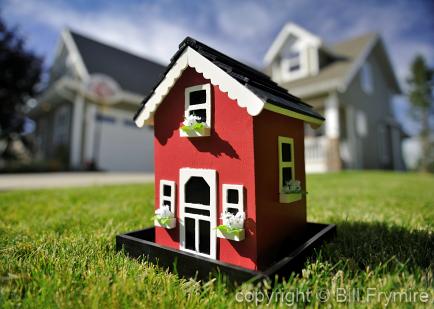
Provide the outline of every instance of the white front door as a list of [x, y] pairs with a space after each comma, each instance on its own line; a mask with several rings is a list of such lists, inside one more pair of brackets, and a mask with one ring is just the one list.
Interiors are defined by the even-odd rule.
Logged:
[[180, 171], [179, 193], [180, 199], [180, 249], [189, 252], [214, 259], [216, 259], [216, 225], [217, 221], [216, 214], [216, 170], [202, 169], [182, 168]]

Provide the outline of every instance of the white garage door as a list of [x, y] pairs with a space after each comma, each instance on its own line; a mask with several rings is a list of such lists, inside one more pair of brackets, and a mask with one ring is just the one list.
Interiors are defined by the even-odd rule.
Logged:
[[151, 127], [137, 128], [132, 120], [134, 114], [119, 110], [111, 109], [97, 115], [96, 128], [99, 132], [95, 146], [99, 148], [97, 156], [97, 165], [99, 169], [110, 171], [142, 171], [153, 172], [154, 168], [153, 131]]

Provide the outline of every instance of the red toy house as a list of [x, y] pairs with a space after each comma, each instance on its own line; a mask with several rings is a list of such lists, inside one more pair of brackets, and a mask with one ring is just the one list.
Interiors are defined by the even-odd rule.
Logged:
[[325, 120], [309, 106], [290, 94], [263, 74], [191, 38], [187, 38], [181, 43], [178, 51], [173, 57], [162, 78], [145, 100], [134, 119], [139, 128], [146, 124], [154, 125], [155, 137], [155, 194], [156, 216], [155, 243], [161, 245], [254, 270], [263, 269], [275, 261], [275, 255], [283, 241], [300, 237], [306, 224], [305, 168], [304, 163], [304, 123], [317, 127]]

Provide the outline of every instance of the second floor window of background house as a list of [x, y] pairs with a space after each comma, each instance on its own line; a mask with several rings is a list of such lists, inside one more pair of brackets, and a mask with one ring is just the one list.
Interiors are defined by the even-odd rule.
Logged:
[[282, 75], [283, 79], [292, 79], [297, 77], [301, 74], [302, 70], [302, 56], [301, 41], [297, 38], [295, 36], [291, 36], [288, 40], [285, 46], [282, 50], [281, 57], [281, 67]]
[[296, 50], [290, 50], [285, 56], [284, 60], [286, 63], [285, 69], [290, 72], [294, 72], [299, 71], [301, 66], [300, 59], [300, 52]]

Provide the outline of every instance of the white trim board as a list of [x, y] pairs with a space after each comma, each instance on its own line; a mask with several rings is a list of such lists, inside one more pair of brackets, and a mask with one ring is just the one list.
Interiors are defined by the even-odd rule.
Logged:
[[66, 28], [62, 33], [62, 37], [68, 50], [69, 50], [73, 63], [76, 68], [77, 72], [83, 80], [87, 80], [89, 78], [89, 74], [81, 55], [71, 34], [70, 30]]

